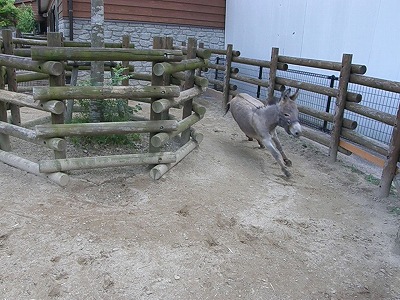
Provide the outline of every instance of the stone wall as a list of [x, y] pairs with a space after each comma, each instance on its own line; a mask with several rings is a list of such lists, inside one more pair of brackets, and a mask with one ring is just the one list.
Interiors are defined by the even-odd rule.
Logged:
[[[174, 45], [180, 45], [190, 37], [196, 38], [198, 43], [203, 42], [205, 48], [222, 49], [225, 47], [225, 33], [223, 29], [219, 29], [173, 25], [161, 24], [141, 23], [105, 21], [105, 42], [122, 42], [122, 35], [131, 35], [131, 42], [139, 49], [152, 49], [153, 36], [169, 36], [173, 37]], [[82, 19], [74, 19], [74, 41], [90, 41], [90, 33], [91, 27], [90, 20]], [[68, 19], [61, 19], [59, 22], [59, 31], [63, 33], [65, 39], [69, 41], [69, 24]], [[134, 63], [136, 72], [142, 72], [151, 73], [151, 64], [147, 63]], [[215, 55], [211, 60], [215, 60]]]

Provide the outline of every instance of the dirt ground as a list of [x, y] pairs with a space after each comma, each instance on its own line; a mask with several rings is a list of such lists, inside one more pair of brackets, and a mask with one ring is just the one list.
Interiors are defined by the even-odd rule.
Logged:
[[[379, 171], [341, 156], [336, 164], [328, 163], [327, 150], [304, 138], [294, 139], [282, 131], [278, 132], [284, 148], [293, 162], [292, 178], [286, 179], [268, 152], [257, 148], [257, 142], [247, 142], [229, 113], [225, 117], [215, 93], [208, 92], [199, 102], [207, 107], [206, 117], [194, 127], [205, 136], [201, 145], [157, 182], [149, 178], [149, 167], [124, 167], [71, 172], [70, 184], [64, 188], [41, 178], [0, 163], [0, 299], [288, 299], [400, 299], [400, 267], [399, 198], [395, 193], [385, 200], [375, 197], [376, 186], [371, 175], [379, 178]], [[12, 146], [19, 155], [38, 160], [43, 158], [43, 149], [13, 139]], [[85, 155], [96, 154], [95, 149], [80, 149]], [[31, 118], [30, 113], [24, 112], [22, 118]]]

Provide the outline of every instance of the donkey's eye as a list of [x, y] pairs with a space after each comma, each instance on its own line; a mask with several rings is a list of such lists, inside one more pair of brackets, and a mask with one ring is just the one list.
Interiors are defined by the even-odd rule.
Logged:
[[290, 114], [286, 113], [283, 115], [286, 117], [290, 117]]

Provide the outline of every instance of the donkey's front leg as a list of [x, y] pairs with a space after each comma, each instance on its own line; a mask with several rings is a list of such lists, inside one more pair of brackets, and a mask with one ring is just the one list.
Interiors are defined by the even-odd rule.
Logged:
[[272, 139], [274, 142], [276, 147], [280, 153], [286, 166], [291, 167], [292, 165], [292, 163], [290, 159], [288, 159], [288, 158], [284, 152], [281, 144], [279, 139], [278, 138], [276, 131], [274, 131], [272, 135]]
[[278, 163], [281, 167], [281, 169], [286, 176], [290, 178], [291, 174], [287, 169], [281, 160], [279, 154], [273, 145], [271, 139], [270, 135], [269, 137], [263, 138], [263, 141], [262, 139], [263, 144], [270, 152], [274, 158]]

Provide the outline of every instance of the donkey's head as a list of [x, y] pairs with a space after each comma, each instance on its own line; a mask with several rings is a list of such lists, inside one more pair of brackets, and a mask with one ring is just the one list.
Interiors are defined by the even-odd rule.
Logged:
[[299, 89], [292, 95], [290, 95], [291, 89], [289, 88], [282, 92], [280, 100], [277, 104], [279, 108], [279, 125], [285, 129], [287, 133], [297, 137], [301, 136], [302, 129], [298, 119], [298, 109], [297, 105], [295, 101], [299, 94]]

